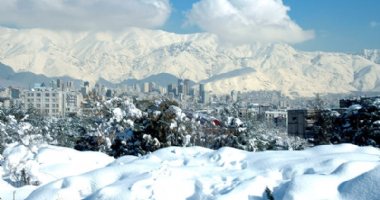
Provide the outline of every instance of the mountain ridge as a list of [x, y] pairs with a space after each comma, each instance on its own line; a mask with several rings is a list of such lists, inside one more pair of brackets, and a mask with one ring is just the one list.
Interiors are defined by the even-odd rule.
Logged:
[[365, 49], [359, 54], [361, 55], [367, 59], [372, 61], [378, 64], [380, 64], [380, 49]]
[[[12, 68], [8, 66], [3, 64], [0, 61], [0, 87], [5, 87], [12, 86], [16, 87], [27, 88], [32, 87], [34, 83], [43, 83], [47, 84], [58, 79], [65, 81], [72, 81], [76, 87], [80, 87], [83, 83], [83, 80], [75, 79], [67, 76], [59, 77], [48, 77], [44, 75], [39, 74], [35, 74], [31, 72], [14, 72]], [[165, 73], [153, 75], [140, 80], [135, 79], [131, 79], [125, 80], [119, 83], [113, 83], [108, 81], [101, 78], [97, 80], [96, 84], [104, 85], [109, 88], [115, 88], [119, 86], [132, 86], [136, 84], [141, 86], [145, 82], [154, 82], [163, 87], [165, 87], [169, 84], [173, 84], [177, 83], [178, 77]], [[191, 85], [194, 85], [194, 82], [191, 82]]]
[[[220, 43], [215, 35], [206, 33], [186, 34], [182, 35], [156, 30], [130, 28], [120, 32], [83, 32], [51, 31], [40, 29], [16, 29], [0, 28], [0, 62], [12, 67], [17, 72], [28, 71], [49, 76], [68, 76], [78, 79], [95, 82], [101, 78], [114, 83], [119, 83], [129, 79], [139, 80], [162, 73], [167, 73], [177, 77], [190, 79], [196, 82], [207, 82], [206, 87], [215, 94], [227, 93], [231, 90], [242, 91], [265, 90], [280, 90], [286, 95], [295, 96], [312, 96], [316, 93], [343, 93], [353, 91], [372, 91], [380, 88], [380, 79], [378, 73], [380, 69], [380, 65], [367, 56], [339, 53], [299, 51], [286, 44], [266, 44], [258, 43], [253, 45], [231, 46]], [[238, 71], [250, 67], [254, 72], [225, 77], [224, 75]]]

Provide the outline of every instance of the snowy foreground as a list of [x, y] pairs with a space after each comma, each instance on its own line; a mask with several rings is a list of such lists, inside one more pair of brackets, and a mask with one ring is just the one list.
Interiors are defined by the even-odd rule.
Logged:
[[[5, 199], [35, 199], [39, 200], [64, 199], [209, 199], [247, 199], [252, 200], [267, 199], [264, 191], [266, 187], [273, 191], [274, 199], [367, 199], [379, 199], [380, 195], [380, 150], [372, 147], [360, 147], [348, 144], [333, 146], [321, 146], [302, 151], [273, 151], [254, 153], [228, 148], [223, 148], [216, 151], [198, 147], [183, 148], [177, 147], [172, 147], [159, 150], [149, 155], [140, 157], [126, 156], [116, 160], [101, 153], [93, 152], [79, 152], [66, 148], [51, 146], [45, 146], [35, 150], [35, 154], [28, 151], [22, 146], [15, 146], [7, 149], [4, 153], [4, 164], [9, 166], [22, 165], [27, 166], [28, 172], [33, 175], [33, 179], [40, 182], [41, 186], [27, 186], [20, 188], [13, 188], [4, 178], [0, 180], [0, 198]], [[4, 175], [4, 170], [0, 169], [0, 175]]]

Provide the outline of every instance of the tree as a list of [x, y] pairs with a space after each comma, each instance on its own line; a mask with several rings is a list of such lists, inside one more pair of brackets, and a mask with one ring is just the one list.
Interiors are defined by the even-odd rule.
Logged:
[[313, 102], [312, 105], [313, 110], [315, 114], [314, 117], [315, 122], [313, 127], [314, 137], [314, 144], [318, 145], [321, 144], [330, 144], [332, 139], [334, 138], [336, 130], [335, 129], [336, 117], [336, 113], [327, 108], [327, 105], [323, 100], [318, 93], [317, 93]]

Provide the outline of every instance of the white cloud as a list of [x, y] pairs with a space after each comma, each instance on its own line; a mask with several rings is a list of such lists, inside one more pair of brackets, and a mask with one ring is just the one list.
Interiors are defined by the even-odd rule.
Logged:
[[70, 29], [122, 29], [131, 26], [150, 28], [162, 26], [166, 21], [170, 15], [171, 11], [169, 0], [1, 0], [0, 7], [0, 24], [6, 24], [18, 27], [27, 28], [39, 28]]
[[371, 21], [370, 23], [370, 27], [373, 28], [379, 27], [380, 26], [380, 22], [375, 21]]
[[281, 0], [201, 0], [194, 4], [191, 10], [188, 14], [188, 23], [196, 25], [205, 31], [217, 34], [219, 38], [227, 42], [238, 44], [260, 42], [275, 42], [298, 43], [314, 38], [314, 31], [305, 31], [293, 21], [288, 15], [289, 7], [285, 6]]

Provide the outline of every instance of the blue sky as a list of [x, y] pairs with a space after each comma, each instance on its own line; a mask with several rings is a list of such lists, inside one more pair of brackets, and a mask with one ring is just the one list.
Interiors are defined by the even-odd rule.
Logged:
[[0, 0], [0, 26], [19, 28], [37, 28], [75, 30], [102, 30], [111, 31], [123, 29], [130, 26], [143, 28], [162, 29], [170, 32], [181, 33], [208, 32], [216, 34], [221, 40], [229, 43], [244, 44], [259, 42], [283, 42], [291, 44], [298, 49], [316, 51], [325, 51], [358, 52], [365, 48], [372, 49], [380, 49], [380, 0], [245, 0], [128, 0], [123, 1], [117, 0], [99, 0], [95, 1], [81, 0], [72, 0], [68, 1], [56, 0], [35, 1], [27, 0]]
[[315, 30], [316, 34], [315, 39], [295, 45], [301, 49], [312, 50], [343, 51], [348, 52], [356, 52], [365, 48], [380, 48], [380, 1], [376, 0], [285, 0], [284, 3], [290, 6], [291, 10], [289, 13], [290, 17], [298, 23], [303, 28]]
[[[284, 4], [290, 7], [289, 15], [301, 28], [314, 30], [315, 34], [314, 39], [292, 45], [297, 48], [303, 50], [339, 51], [350, 52], [357, 52], [365, 48], [380, 48], [380, 1], [376, 0], [284, 0]], [[198, 32], [201, 31], [197, 26], [183, 26], [184, 20], [186, 22], [185, 13], [190, 10], [192, 5], [199, 0], [172, 0], [171, 3], [173, 7], [172, 14], [163, 29], [173, 32], [184, 33]]]

